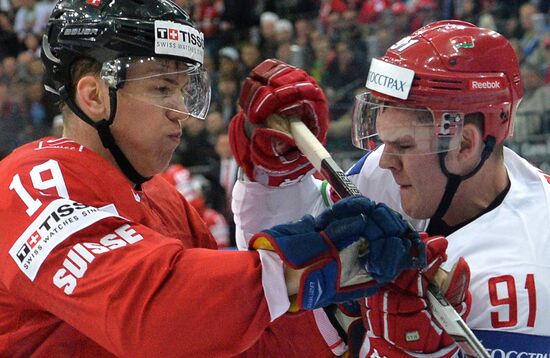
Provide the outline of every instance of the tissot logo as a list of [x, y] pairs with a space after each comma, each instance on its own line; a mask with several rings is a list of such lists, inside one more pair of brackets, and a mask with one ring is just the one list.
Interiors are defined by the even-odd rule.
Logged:
[[96, 222], [110, 216], [116, 216], [111, 213], [80, 203], [65, 199], [57, 199], [50, 203], [25, 230], [13, 245], [9, 251], [11, 256], [21, 271], [33, 281], [43, 263], [54, 248], [73, 234], [88, 226], [92, 225]]
[[170, 21], [165, 21], [157, 20], [155, 23], [155, 41], [154, 45], [156, 54], [170, 55], [194, 60], [202, 64], [204, 57], [204, 35], [199, 31], [191, 26], [186, 25]]
[[160, 39], [164, 39], [168, 40], [179, 41], [201, 47], [202, 49], [204, 46], [203, 39], [195, 34], [185, 31], [172, 28], [167, 28], [157, 27], [157, 37]]

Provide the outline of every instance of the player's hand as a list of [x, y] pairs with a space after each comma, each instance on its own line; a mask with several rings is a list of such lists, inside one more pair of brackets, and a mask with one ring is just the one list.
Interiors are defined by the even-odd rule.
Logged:
[[302, 70], [277, 60], [267, 59], [254, 68], [243, 84], [239, 100], [241, 111], [231, 120], [229, 131], [231, 147], [237, 162], [244, 170], [249, 179], [270, 186], [278, 186], [296, 182], [314, 169], [297, 148], [293, 139], [288, 133], [267, 126], [266, 121], [273, 113], [285, 117], [298, 116], [321, 142], [325, 143], [328, 126], [328, 104], [323, 92], [312, 77]]
[[282, 259], [286, 267], [297, 270], [302, 269], [296, 296], [291, 296], [291, 311], [302, 309], [313, 309], [326, 306], [330, 304], [348, 301], [374, 294], [380, 286], [379, 278], [383, 281], [392, 280], [403, 270], [421, 265], [417, 258], [425, 257], [424, 246], [419, 246], [411, 236], [405, 222], [383, 204], [377, 204], [363, 196], [354, 196], [342, 200], [315, 218], [309, 215], [304, 216], [300, 221], [289, 224], [279, 225], [254, 235], [249, 243], [252, 249], [265, 249], [275, 251]]
[[[421, 235], [427, 246], [428, 262], [427, 268], [421, 273], [417, 270], [405, 270], [393, 283], [386, 286], [374, 295], [366, 299], [365, 324], [368, 331], [371, 352], [376, 351], [380, 356], [395, 357], [411, 357], [411, 353], [436, 353], [436, 357], [450, 357], [458, 350], [452, 338], [445, 333], [429, 310], [426, 296], [428, 281], [432, 280], [435, 274], [441, 265], [446, 259], [447, 240], [442, 236], [429, 237]], [[470, 271], [468, 265], [464, 259], [460, 257], [450, 274], [441, 290], [464, 320], [470, 312], [471, 297], [468, 289], [470, 277]]]

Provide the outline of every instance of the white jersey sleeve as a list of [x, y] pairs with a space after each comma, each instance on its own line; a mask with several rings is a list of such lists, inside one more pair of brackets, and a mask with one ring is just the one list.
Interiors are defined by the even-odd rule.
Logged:
[[247, 249], [249, 239], [253, 234], [276, 225], [300, 219], [303, 215], [308, 214], [316, 215], [326, 208], [327, 206], [321, 195], [321, 181], [316, 179], [311, 175], [299, 182], [285, 187], [270, 188], [258, 183], [240, 179], [236, 183], [233, 190], [232, 208], [236, 227], [236, 241], [239, 249]]

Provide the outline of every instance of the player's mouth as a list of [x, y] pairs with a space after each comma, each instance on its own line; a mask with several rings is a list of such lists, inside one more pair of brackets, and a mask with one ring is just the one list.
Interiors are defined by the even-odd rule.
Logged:
[[167, 136], [169, 137], [171, 141], [176, 142], [174, 143], [179, 144], [181, 139], [181, 132], [177, 132], [179, 133], [174, 133]]

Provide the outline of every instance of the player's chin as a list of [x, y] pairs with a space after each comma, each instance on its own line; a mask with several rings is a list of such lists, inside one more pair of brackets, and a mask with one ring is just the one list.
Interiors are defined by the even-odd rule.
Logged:
[[146, 177], [150, 177], [164, 172], [171, 162], [173, 151], [161, 155], [157, 155], [148, 165], [144, 166], [143, 171], [141, 174]]
[[421, 200], [419, 201], [414, 197], [402, 196], [401, 205], [404, 212], [410, 217], [414, 219], [426, 219], [430, 218], [433, 213], [433, 211], [425, 205]]

